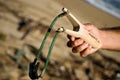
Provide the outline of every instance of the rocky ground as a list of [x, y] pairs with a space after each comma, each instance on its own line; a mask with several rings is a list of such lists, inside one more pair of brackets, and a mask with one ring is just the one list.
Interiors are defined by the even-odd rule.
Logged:
[[[0, 80], [30, 80], [29, 76], [28, 75], [29, 66], [28, 66], [30, 62], [32, 62], [38, 50], [44, 36], [48, 28], [50, 23], [53, 19], [60, 11], [62, 5], [57, 2], [54, 0], [51, 1], [47, 0], [36, 0], [35, 2], [31, 0], [0, 0]], [[118, 51], [111, 51], [101, 50], [92, 55], [89, 56], [85, 58], [81, 58], [80, 56], [76, 54], [72, 54], [71, 50], [65, 46], [67, 41], [66, 35], [62, 34], [61, 33], [55, 44], [50, 60], [49, 65], [46, 72], [44, 78], [43, 76], [43, 80], [120, 80], [120, 61]], [[56, 32], [54, 32], [56, 28], [54, 28], [50, 35], [50, 36], [43, 50], [42, 55], [40, 58], [40, 64], [39, 71], [41, 71], [43, 67], [46, 60], [46, 58], [50, 42], [55, 33]], [[65, 19], [58, 21], [58, 23], [54, 26], [60, 26], [61, 24], [65, 26], [67, 26], [71, 24]], [[103, 54], [105, 53], [109, 53], [109, 55], [107, 54]], [[19, 28], [22, 27], [24, 28]], [[115, 55], [112, 54], [114, 53]]]

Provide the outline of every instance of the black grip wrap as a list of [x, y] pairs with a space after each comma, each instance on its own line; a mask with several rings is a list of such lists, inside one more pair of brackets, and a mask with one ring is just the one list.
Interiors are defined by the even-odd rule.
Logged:
[[37, 59], [33, 59], [35, 60], [31, 63], [30, 62], [29, 69], [29, 77], [32, 79], [38, 79], [39, 77], [37, 71], [39, 66], [39, 62], [37, 62]]

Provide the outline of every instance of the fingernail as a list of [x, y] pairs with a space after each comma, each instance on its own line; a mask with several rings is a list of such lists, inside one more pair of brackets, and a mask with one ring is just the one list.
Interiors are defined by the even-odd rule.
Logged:
[[71, 37], [71, 41], [74, 41], [76, 39], [73, 37]]

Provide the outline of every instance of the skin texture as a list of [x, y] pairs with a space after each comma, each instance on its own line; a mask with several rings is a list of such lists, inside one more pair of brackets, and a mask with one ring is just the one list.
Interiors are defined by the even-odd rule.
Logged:
[[72, 52], [75, 53], [79, 53], [82, 57], [86, 57], [86, 56], [95, 52], [101, 48], [102, 49], [118, 50], [120, 50], [120, 28], [115, 30], [110, 29], [112, 30], [100, 30], [98, 29], [93, 25], [89, 23], [88, 23], [86, 24], [85, 25], [85, 29], [87, 30], [92, 34], [98, 38], [101, 42], [102, 46], [101, 47], [97, 49], [93, 49], [92, 46], [87, 43], [83, 40], [79, 38], [75, 38], [75, 37], [69, 35], [67, 36], [69, 40], [67, 44], [67, 46], [72, 48]]

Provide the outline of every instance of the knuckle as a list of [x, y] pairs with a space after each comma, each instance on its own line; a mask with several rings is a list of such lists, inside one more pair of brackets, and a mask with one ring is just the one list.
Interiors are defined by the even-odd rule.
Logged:
[[80, 52], [84, 50], [88, 47], [88, 44], [86, 43], [82, 44], [84, 45], [79, 46], [79, 50]]
[[76, 40], [75, 42], [74, 40], [74, 46], [80, 45], [78, 44], [80, 43]]

